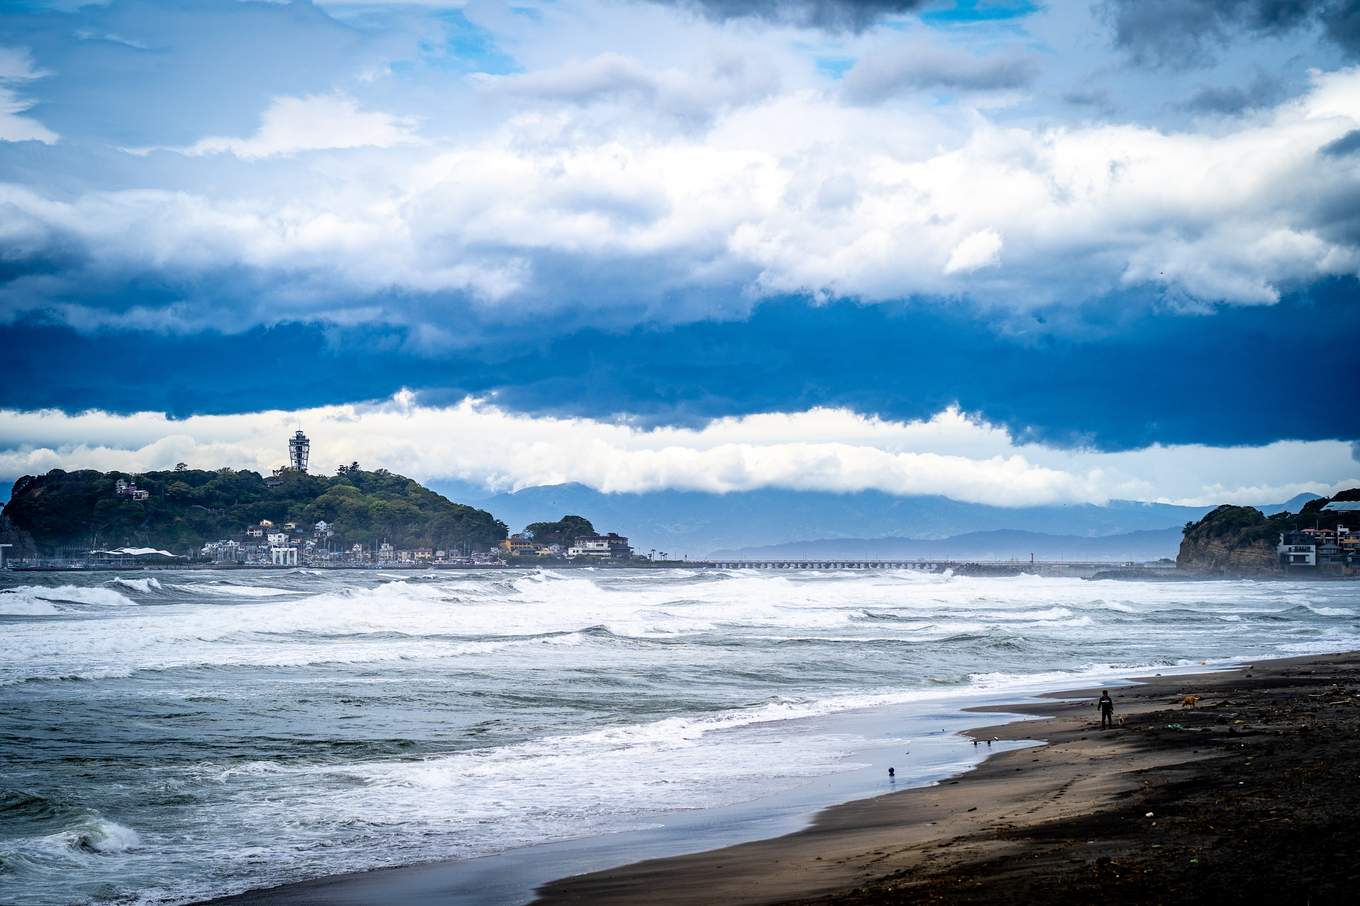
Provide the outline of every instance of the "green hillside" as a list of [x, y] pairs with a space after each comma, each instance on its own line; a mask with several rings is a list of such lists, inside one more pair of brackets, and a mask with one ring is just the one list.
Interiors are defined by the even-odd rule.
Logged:
[[[216, 470], [182, 470], [135, 473], [54, 470], [42, 476], [25, 476], [14, 483], [12, 498], [2, 512], [16, 530], [30, 534], [39, 552], [144, 545], [183, 554], [209, 541], [240, 536], [247, 526], [268, 518], [278, 524], [291, 521], [308, 530], [320, 519], [332, 524], [335, 542], [372, 544], [385, 540], [400, 548], [425, 547], [486, 549], [506, 537], [506, 526], [485, 511], [452, 502], [411, 479], [383, 470], [367, 471], [353, 468], [331, 477], [287, 471], [269, 481], [254, 471]], [[117, 479], [127, 479], [151, 493], [149, 499], [137, 501], [115, 493]]]

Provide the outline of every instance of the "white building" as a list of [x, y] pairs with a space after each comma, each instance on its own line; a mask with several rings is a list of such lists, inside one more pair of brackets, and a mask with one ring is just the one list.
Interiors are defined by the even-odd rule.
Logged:
[[578, 537], [575, 545], [568, 549], [568, 556], [574, 558], [602, 559], [613, 558], [630, 558], [632, 551], [627, 538], [611, 532], [606, 535], [585, 535]]
[[1317, 566], [1317, 546], [1314, 540], [1304, 533], [1291, 532], [1286, 534], [1282, 532], [1277, 549], [1280, 565], [1284, 567], [1298, 566], [1313, 567]]
[[299, 562], [298, 549], [296, 546], [288, 546], [284, 547], [276, 546], [271, 546], [270, 551], [270, 561], [273, 566], [297, 566]]

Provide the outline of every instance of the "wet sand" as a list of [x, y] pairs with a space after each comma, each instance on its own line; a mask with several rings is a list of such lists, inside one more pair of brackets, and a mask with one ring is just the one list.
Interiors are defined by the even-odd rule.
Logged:
[[[826, 809], [808, 829], [787, 836], [559, 880], [540, 888], [539, 904], [986, 903], [1152, 903], [1227, 902], [1321, 903], [1347, 901], [1360, 877], [1360, 847], [1353, 840], [1354, 817], [1360, 802], [1360, 653], [1273, 661], [1229, 672], [1144, 678], [1145, 685], [1114, 690], [1122, 727], [1100, 731], [1094, 702], [1098, 689], [1056, 694], [1051, 704], [989, 708], [1044, 718], [973, 730], [973, 738], [1043, 739], [1048, 746], [1001, 753], [958, 779]], [[1195, 709], [1180, 706], [1186, 694], [1203, 696]]]

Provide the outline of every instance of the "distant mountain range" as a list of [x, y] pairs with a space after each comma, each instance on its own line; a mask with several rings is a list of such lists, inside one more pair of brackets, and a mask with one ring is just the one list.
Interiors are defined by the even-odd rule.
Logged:
[[[1189, 507], [1116, 500], [1104, 506], [1085, 504], [1009, 508], [962, 502], [939, 496], [902, 497], [875, 491], [844, 494], [776, 489], [717, 494], [694, 491], [667, 491], [607, 494], [577, 483], [534, 487], [489, 497], [460, 482], [435, 482], [428, 486], [454, 499], [474, 502], [517, 530], [528, 523], [576, 513], [590, 519], [597, 529], [629, 535], [636, 549], [702, 557], [714, 551], [757, 548], [800, 542], [817, 546], [839, 541], [863, 544], [852, 539], [939, 540], [1005, 530], [1085, 539], [1179, 528], [1204, 516], [1212, 507]], [[1268, 514], [1284, 509], [1294, 512], [1316, 495], [1301, 495], [1290, 501], [1261, 508]], [[1030, 552], [1018, 539], [998, 549]], [[1175, 556], [1175, 544], [1156, 556]]]
[[844, 558], [849, 559], [938, 559], [987, 561], [1010, 560], [1028, 561], [1032, 555], [1036, 560], [1145, 561], [1176, 557], [1183, 530], [1178, 527], [1093, 537], [1047, 534], [1027, 531], [1007, 530], [968, 533], [941, 540], [919, 540], [891, 537], [867, 539], [831, 539], [714, 551], [713, 558], [752, 559]]

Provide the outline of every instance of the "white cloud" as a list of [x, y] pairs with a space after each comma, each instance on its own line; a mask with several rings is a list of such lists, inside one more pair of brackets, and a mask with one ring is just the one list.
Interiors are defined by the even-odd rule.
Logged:
[[[489, 134], [416, 145], [412, 122], [366, 111], [342, 95], [278, 99], [253, 137], [203, 139], [192, 154], [229, 153], [249, 159], [313, 149], [372, 146], [376, 156], [362, 161], [297, 163], [296, 178], [232, 186], [221, 195], [155, 190], [91, 192], [60, 203], [32, 189], [8, 188], [0, 201], [40, 251], [44, 241], [81, 247], [100, 267], [195, 271], [238, 266], [300, 286], [337, 318], [378, 316], [367, 300], [345, 313], [345, 297], [392, 288], [418, 293], [465, 291], [490, 304], [517, 298], [533, 307], [614, 305], [620, 292], [563, 291], [562, 277], [627, 287], [627, 302], [653, 314], [677, 291], [739, 287], [749, 296], [795, 292], [888, 300], [921, 294], [987, 296], [1019, 307], [1082, 299], [1130, 285], [1147, 286], [1188, 303], [1273, 303], [1288, 286], [1360, 271], [1356, 237], [1336, 228], [1335, 200], [1360, 190], [1360, 172], [1351, 158], [1318, 156], [1317, 149], [1360, 126], [1360, 68], [1314, 74], [1311, 91], [1268, 111], [1231, 121], [1211, 135], [1127, 125], [1002, 126], [980, 111], [849, 108], [824, 91], [790, 91], [723, 109], [704, 130], [653, 133], [614, 120], [635, 109], [631, 102], [607, 114], [572, 104], [519, 112]], [[669, 89], [666, 75], [607, 58], [577, 70], [554, 70], [497, 80], [498, 91], [594, 96], [604, 85], [629, 86], [644, 107]], [[47, 301], [8, 293], [0, 303], [10, 315]], [[289, 308], [285, 285], [271, 310]], [[382, 316], [401, 320], [400, 305]]]
[[314, 465], [358, 461], [368, 467], [383, 466], [419, 479], [456, 478], [503, 489], [577, 481], [610, 493], [674, 488], [724, 492], [770, 487], [847, 492], [874, 489], [902, 495], [941, 494], [961, 500], [1007, 506], [1134, 499], [1189, 503], [1261, 502], [1360, 484], [1348, 444], [1340, 442], [1282, 442], [1255, 448], [1157, 447], [1119, 453], [1059, 449], [1017, 442], [1005, 430], [949, 409], [926, 421], [897, 422], [865, 417], [841, 408], [720, 419], [700, 428], [639, 429], [628, 425], [584, 419], [538, 418], [511, 413], [472, 399], [450, 407], [421, 407], [405, 392], [384, 403], [171, 420], [163, 415], [0, 411], [9, 448], [0, 452], [0, 475], [15, 476], [57, 467], [138, 470], [169, 467], [181, 460], [201, 469], [226, 465], [265, 471], [284, 462], [286, 435], [301, 424], [312, 439]]
[[775, 93], [781, 81], [777, 70], [748, 54], [714, 51], [700, 57], [688, 67], [663, 67], [646, 63], [633, 56], [613, 52], [527, 72], [502, 75], [475, 73], [471, 79], [485, 92], [501, 98], [535, 102], [551, 109], [561, 104], [584, 105], [613, 103], [626, 110], [625, 116], [634, 120], [654, 113], [679, 120], [681, 126], [707, 125], [729, 108], [754, 103]]
[[36, 141], [51, 145], [58, 140], [58, 135], [33, 118], [20, 115], [34, 106], [34, 102], [20, 97], [15, 84], [40, 78], [48, 74], [37, 67], [29, 51], [25, 48], [0, 46], [0, 141], [14, 142], [25, 141]]
[[260, 128], [249, 138], [217, 137], [203, 138], [181, 151], [192, 156], [228, 153], [242, 159], [249, 160], [308, 151], [362, 148], [386, 148], [417, 142], [415, 119], [378, 112], [362, 111], [354, 99], [339, 94], [275, 98], [262, 115]]
[[944, 268], [946, 274], [963, 273], [994, 265], [998, 262], [1002, 244], [1002, 238], [995, 230], [985, 229], [968, 235], [954, 247]]

